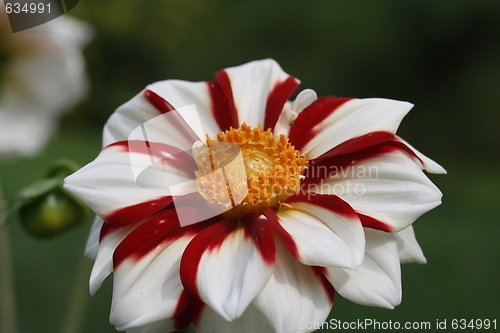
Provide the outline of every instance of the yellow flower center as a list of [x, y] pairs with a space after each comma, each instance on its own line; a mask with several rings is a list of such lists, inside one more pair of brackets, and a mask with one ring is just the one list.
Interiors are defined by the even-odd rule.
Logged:
[[266, 208], [270, 206], [278, 207], [286, 199], [299, 191], [300, 187], [300, 181], [306, 168], [306, 158], [290, 144], [285, 136], [281, 135], [277, 137], [273, 136], [271, 130], [264, 131], [260, 125], [253, 129], [244, 124], [238, 129], [231, 128], [227, 131], [218, 133], [216, 139], [207, 138], [207, 145], [199, 148], [195, 151], [195, 159], [199, 169], [196, 173], [199, 194], [206, 199], [210, 207], [224, 216], [230, 218], [239, 218], [248, 213], [263, 213]]

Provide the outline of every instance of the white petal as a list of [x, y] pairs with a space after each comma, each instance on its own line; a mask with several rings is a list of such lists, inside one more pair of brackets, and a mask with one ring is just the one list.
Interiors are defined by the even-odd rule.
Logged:
[[[319, 219], [311, 215], [295, 209], [287, 209], [277, 213], [280, 220], [280, 224], [293, 239], [297, 247], [298, 253], [298, 258], [301, 263], [311, 266], [335, 266], [349, 268], [356, 268], [361, 264], [363, 256], [364, 248], [364, 235], [361, 233], [359, 240], [363, 240], [360, 244], [357, 238], [353, 243], [359, 246], [353, 246], [353, 250], [358, 252], [358, 248], [362, 251], [360, 256], [355, 256], [348, 244]], [[330, 223], [334, 225], [347, 225], [349, 222], [342, 221], [341, 217], [331, 213], [329, 213]], [[358, 228], [362, 231], [361, 223], [359, 222]], [[351, 230], [346, 230], [347, 232], [352, 234]]]
[[106, 277], [113, 271], [113, 255], [116, 248], [128, 234], [134, 230], [137, 224], [136, 224], [112, 230], [101, 239], [94, 264], [91, 273], [89, 282], [90, 294], [94, 295], [101, 286]]
[[[224, 70], [228, 77], [234, 103], [238, 117], [239, 125], [245, 123], [251, 127], [257, 127], [259, 123], [263, 126], [265, 125], [266, 108], [270, 94], [278, 84], [286, 81], [290, 76], [282, 70], [278, 63], [270, 58], [264, 60], [254, 61], [240, 66], [228, 68]], [[280, 112], [284, 104], [285, 100], [277, 112]], [[297, 86], [299, 81], [295, 79]]]
[[274, 136], [278, 136], [283, 135], [287, 138], [291, 128], [291, 121], [289, 116], [289, 112], [290, 113], [294, 111], [291, 111], [291, 104], [290, 102], [286, 102], [285, 106], [277, 122], [273, 131]]
[[307, 107], [311, 105], [314, 101], [316, 101], [318, 97], [315, 91], [311, 89], [305, 89], [300, 92], [292, 103], [292, 109], [297, 112], [299, 113]]
[[137, 260], [126, 260], [116, 268], [114, 274], [113, 297], [110, 318], [110, 322], [116, 326], [117, 330], [125, 330], [143, 326], [157, 321], [171, 318], [174, 314], [183, 288], [180, 279], [179, 271], [180, 259], [185, 248], [194, 235], [181, 237], [171, 242], [160, 244], [152, 251]]
[[85, 251], [84, 253], [86, 257], [92, 260], [95, 260], [97, 255], [99, 245], [100, 233], [104, 222], [100, 217], [96, 216], [90, 231], [89, 236], [86, 243]]
[[419, 263], [424, 264], [426, 263], [426, 259], [420, 246], [417, 241], [415, 237], [414, 230], [412, 224], [410, 226], [400, 232], [394, 233], [394, 237], [398, 245], [399, 251], [399, 255], [401, 263], [408, 263], [415, 262]]
[[383, 147], [374, 147], [372, 156], [353, 162], [345, 167], [338, 168], [336, 173], [332, 174], [319, 186], [318, 193], [323, 193], [337, 195], [351, 205], [357, 212], [377, 220], [386, 226], [386, 231], [397, 232], [407, 227], [423, 214], [440, 204], [442, 195], [438, 188], [431, 182], [414, 162], [413, 158], [404, 152], [395, 149], [383, 150]]
[[26, 156], [32, 156], [36, 154], [43, 145], [44, 147], [55, 127], [56, 120], [52, 117], [37, 111], [29, 112], [18, 105], [17, 107], [5, 108], [0, 107], [0, 155], [3, 157], [14, 157], [19, 155]]
[[328, 268], [328, 278], [340, 295], [356, 303], [364, 305], [382, 307], [391, 309], [400, 304], [402, 295], [401, 286], [401, 278], [399, 258], [397, 245], [392, 234], [376, 230], [365, 228], [366, 236], [366, 250], [365, 259], [362, 265], [355, 270], [336, 268]]
[[[103, 147], [112, 143], [130, 140], [140, 140], [161, 143], [176, 147], [185, 151], [190, 149], [192, 145], [198, 138], [194, 139], [190, 138], [196, 134], [189, 124], [181, 123], [174, 121], [193, 105], [197, 106], [195, 102], [180, 106], [174, 106], [180, 111], [165, 112], [169, 110], [160, 110], [151, 102], [161, 100], [162, 105], [166, 104], [162, 98], [152, 90], [166, 85], [170, 87], [169, 81], [164, 81], [149, 86], [116, 110], [108, 120], [104, 128], [103, 137]], [[192, 83], [194, 91], [196, 92], [196, 87], [206, 87], [206, 83]], [[203, 112], [196, 107], [196, 114], [200, 115]], [[195, 125], [199, 124], [198, 120]], [[181, 124], [185, 126], [178, 126]]]
[[207, 223], [201, 223], [181, 228], [175, 210], [171, 209], [161, 212], [139, 226], [120, 243], [113, 254], [114, 282], [110, 321], [119, 330], [124, 330], [146, 326], [159, 321], [175, 319], [179, 316], [178, 309], [180, 303], [184, 304], [186, 300], [182, 294], [184, 289], [180, 280], [180, 263], [181, 257], [187, 245], [197, 233], [207, 227]]
[[[105, 148], [95, 160], [78, 171], [65, 179], [65, 188], [86, 202], [95, 213], [109, 223], [107, 215], [122, 208], [160, 199], [170, 195], [169, 186], [191, 181], [187, 169], [183, 163], [175, 164], [158, 163], [152, 164], [150, 155], [139, 153], [127, 152], [126, 146], [116, 146]], [[136, 181], [133, 175], [133, 168], [142, 166], [148, 167]], [[163, 207], [157, 202], [158, 209], [146, 212], [146, 218]], [[193, 187], [187, 192], [193, 192], [197, 189]], [[136, 165], [130, 164], [132, 159]]]
[[205, 306], [198, 323], [195, 323], [197, 333], [257, 333], [255, 332], [264, 333], [275, 333], [265, 316], [262, 315], [254, 306], [250, 305], [240, 317], [230, 322], [225, 320], [209, 307]]
[[[191, 82], [176, 80], [168, 80], [155, 83], [146, 88], [156, 93], [161, 97], [168, 101], [173, 107], [177, 109], [193, 104], [195, 104], [198, 115], [200, 119], [203, 132], [211, 137], [215, 137], [220, 130], [220, 129], [215, 120], [211, 109], [212, 105], [212, 101], [208, 90], [208, 86], [206, 82]], [[200, 140], [206, 140], [205, 135]]]
[[[333, 196], [314, 193], [302, 193], [289, 198], [286, 203], [292, 206], [294, 211], [301, 211], [313, 217], [322, 222], [329, 230], [333, 232], [340, 243], [340, 247], [334, 253], [329, 253], [330, 259], [338, 263], [333, 265], [317, 264], [319, 266], [341, 266], [354, 269], [362, 263], [365, 250], [365, 238], [362, 225], [357, 215], [349, 205], [340, 198]], [[315, 242], [318, 235], [311, 235], [309, 242]], [[334, 245], [331, 242], [330, 246]], [[338, 265], [343, 262], [343, 265]]]
[[36, 113], [44, 113], [50, 116], [56, 115], [80, 101], [87, 91], [87, 78], [84, 70], [85, 62], [80, 49], [90, 39], [91, 29], [86, 23], [71, 17], [63, 16], [28, 31], [17, 32], [11, 39], [9, 44], [12, 48], [13, 57], [4, 70], [5, 76], [2, 81], [2, 90], [7, 89], [1, 99], [2, 103], [1, 110], [4, 106], [14, 106], [19, 103], [19, 109], [22, 113], [24, 107]]
[[[241, 316], [248, 306], [265, 286], [271, 274], [274, 261], [274, 250], [271, 230], [265, 226], [265, 222], [257, 223], [252, 226], [238, 227], [235, 220], [224, 220], [203, 231], [198, 237], [191, 242], [183, 258], [190, 261], [189, 266], [193, 265], [196, 271], [195, 282], [197, 291], [201, 300], [227, 321], [231, 321]], [[262, 253], [259, 245], [269, 248], [271, 253], [267, 255]], [[182, 275], [194, 276], [194, 271], [185, 272], [181, 270]], [[193, 283], [183, 279], [184, 285], [188, 288]]]
[[422, 168], [426, 170], [428, 172], [436, 174], [445, 174], [447, 173], [445, 169], [440, 165], [434, 161], [423, 154], [412, 146], [407, 142], [401, 138], [396, 136], [396, 140], [402, 143], [408, 147], [416, 156], [418, 159], [417, 161], [422, 164]]
[[305, 89], [298, 94], [296, 99], [292, 102], [287, 101], [279, 118], [275, 128], [273, 132], [276, 137], [282, 134], [287, 138], [292, 125], [292, 124], [296, 119], [299, 113], [304, 109], [310, 105], [317, 99], [317, 95], [315, 91], [310, 89]]
[[262, 312], [271, 323], [274, 329], [278, 333], [287, 333], [310, 332], [313, 330], [301, 327], [300, 323], [320, 323], [324, 321], [330, 312], [333, 300], [333, 287], [323, 284], [328, 281], [322, 281], [312, 268], [304, 265], [300, 263], [293, 257], [285, 246], [279, 239], [275, 239], [276, 243], [276, 263], [274, 267], [273, 274], [265, 288], [259, 295], [254, 302], [255, 307]]
[[[353, 99], [344, 103], [334, 110], [322, 121], [309, 130], [315, 133], [309, 137], [306, 133], [298, 134], [310, 138], [300, 152], [305, 153], [310, 160], [318, 157], [332, 148], [350, 139], [358, 137], [372, 132], [381, 131], [385, 131], [395, 133], [402, 119], [406, 115], [413, 105], [409, 103], [385, 99]], [[299, 116], [297, 122], [301, 121]]]
[[[8, 157], [18, 155], [33, 156], [46, 143], [51, 134], [56, 128], [57, 117], [63, 112], [68, 110], [82, 100], [88, 89], [84, 60], [80, 49], [89, 39], [91, 34], [90, 27], [81, 21], [68, 17], [62, 16], [41, 26], [7, 36], [2, 45], [12, 57], [2, 68], [0, 72], [0, 154]], [[3, 8], [0, 16], [8, 22], [7, 16]], [[8, 29], [7, 25], [1, 29]]]
[[174, 322], [173, 320], [161, 320], [163, 321], [158, 321], [151, 324], [136, 328], [127, 330], [126, 333], [162, 333], [171, 332], [175, 331]]

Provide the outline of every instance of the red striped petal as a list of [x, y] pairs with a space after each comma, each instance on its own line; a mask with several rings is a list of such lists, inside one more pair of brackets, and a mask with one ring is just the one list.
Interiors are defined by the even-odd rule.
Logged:
[[169, 102], [164, 99], [152, 91], [147, 89], [143, 92], [145, 97], [161, 114], [169, 114], [168, 119], [180, 132], [188, 141], [193, 143], [199, 140], [198, 136], [196, 134], [192, 129]]
[[229, 107], [229, 113], [232, 119], [232, 127], [237, 128], [244, 123], [251, 127], [264, 126], [274, 128], [274, 127], [287, 100], [299, 85], [299, 81], [283, 71], [277, 62], [271, 59], [266, 59], [251, 62], [240, 66], [227, 68], [221, 71], [217, 72], [215, 76], [227, 99]]
[[191, 298], [185, 290], [183, 290], [180, 297], [178, 302], [177, 307], [173, 316], [175, 330], [180, 330], [186, 328], [192, 322], [198, 322], [203, 310], [205, 304], [195, 299]]
[[386, 223], [364, 214], [358, 213], [359, 218], [364, 228], [365, 227], [366, 227], [382, 231], [389, 232], [393, 232], [394, 230], [392, 226]]
[[210, 220], [198, 223], [185, 227], [180, 226], [176, 211], [173, 209], [169, 209], [154, 216], [139, 226], [129, 235], [122, 241], [115, 251], [113, 259], [115, 270], [124, 260], [139, 260], [144, 256], [156, 248], [158, 245], [169, 242], [185, 235], [190, 235], [197, 234], [211, 225], [214, 221]]
[[352, 153], [329, 157], [321, 160], [308, 169], [308, 173], [302, 184], [302, 190], [339, 196], [351, 206], [358, 214], [363, 226], [388, 232], [396, 232], [402, 230], [415, 221], [419, 216], [440, 204], [441, 193], [422, 171], [420, 162], [415, 163], [415, 157], [408, 153], [406, 147], [401, 147], [401, 143], [393, 141], [387, 141], [365, 149]]
[[340, 98], [332, 96], [324, 96], [317, 99], [313, 104], [302, 111], [297, 118], [292, 129], [291, 129], [288, 138], [297, 150], [302, 150], [305, 146], [319, 131], [315, 127], [323, 121], [344, 103], [353, 99], [351, 98]]
[[332, 156], [349, 153], [357, 151], [373, 146], [382, 142], [391, 141], [395, 140], [395, 135], [392, 133], [384, 131], [379, 131], [377, 132], [373, 132], [354, 138], [348, 140], [331, 149], [316, 159], [319, 159]]
[[310, 193], [299, 193], [285, 200], [286, 203], [291, 203], [302, 202], [320, 207], [328, 210], [336, 214], [344, 216], [350, 219], [357, 220], [356, 214], [350, 205], [346, 202], [337, 196], [330, 195], [326, 194]]
[[349, 205], [337, 196], [312, 193], [301, 193], [290, 198], [285, 202], [291, 207], [276, 212], [277, 219], [269, 218], [269, 220], [273, 220], [271, 225], [277, 236], [281, 238], [292, 254], [302, 263], [309, 266], [336, 266], [354, 269], [360, 265], [363, 259], [365, 241], [362, 226], [357, 215]]
[[207, 228], [192, 240], [184, 252], [181, 262], [181, 266], [180, 270], [181, 280], [185, 288], [191, 296], [200, 299], [198, 288], [196, 282], [199, 265], [201, 258], [205, 251], [209, 251], [220, 247], [224, 241], [238, 226], [237, 221], [233, 219], [226, 219], [215, 224]]
[[[207, 228], [198, 234], [190, 243], [184, 252], [181, 262], [180, 274], [182, 283], [190, 295], [199, 299], [201, 297], [198, 285], [198, 279], [203, 278], [204, 274], [200, 276], [198, 273], [202, 259], [210, 261], [209, 257], [204, 257], [204, 255], [211, 256], [211, 255], [218, 256], [218, 251], [222, 251], [221, 247], [226, 245], [232, 247], [229, 244], [223, 245], [230, 237], [236, 237], [241, 240], [246, 239], [250, 239], [260, 255], [265, 266], [256, 265], [269, 272], [275, 261], [275, 252], [273, 236], [266, 219], [257, 214], [249, 214], [242, 219], [243, 224], [233, 219], [226, 219]], [[231, 261], [232, 255], [237, 256], [239, 253], [225, 253], [221, 256]], [[245, 255], [252, 255], [247, 250], [252, 247], [241, 243], [240, 245], [245, 247]], [[241, 276], [234, 276], [236, 283], [243, 283], [246, 281], [240, 280]], [[243, 238], [239, 238], [237, 231], [243, 229]], [[266, 281], [262, 281], [257, 284], [263, 288]], [[246, 262], [238, 262], [238, 265], [246, 266]], [[218, 274], [217, 271], [212, 272], [209, 271], [205, 274]], [[252, 268], [256, 263], [253, 259], [250, 263]], [[210, 270], [212, 267], [203, 266], [204, 270]], [[216, 301], [217, 305], [224, 300], [220, 299]], [[240, 301], [251, 296], [245, 295]], [[240, 251], [237, 245], [233, 250]], [[250, 275], [256, 272], [249, 272]], [[268, 269], [263, 267], [268, 265]], [[227, 314], [229, 317], [233, 314]], [[239, 306], [244, 306], [238, 303]]]
[[167, 101], [152, 91], [150, 90], [145, 90], [144, 92], [144, 96], [160, 113], [164, 114], [175, 110], [175, 108]]
[[264, 125], [264, 129], [272, 128], [273, 131], [276, 124], [283, 109], [285, 103], [292, 94], [293, 94], [300, 84], [300, 82], [294, 77], [290, 76], [284, 81], [278, 82], [270, 93], [267, 100], [266, 111]]
[[270, 226], [275, 234], [281, 239], [292, 255], [296, 258], [300, 257], [298, 248], [292, 236], [283, 228], [279, 222], [279, 218], [276, 214], [277, 210], [275, 207], [269, 207], [265, 210], [264, 214], [267, 218]]
[[331, 303], [332, 305], [334, 301], [334, 299], [335, 291], [333, 286], [332, 285], [326, 277], [327, 271], [325, 267], [313, 266], [311, 268], [313, 272], [316, 276], [322, 285], [325, 290], [325, 291], [328, 296]]
[[233, 122], [229, 104], [228, 99], [224, 93], [222, 89], [220, 84], [216, 81], [211, 81], [207, 83], [211, 100], [211, 110], [212, 114], [218, 125], [221, 131], [229, 130], [232, 125], [233, 127]]
[[[228, 114], [231, 120], [231, 126], [238, 129], [239, 125], [238, 113], [235, 105], [229, 77], [226, 71], [222, 70], [214, 74], [223, 92], [226, 97], [229, 110]], [[226, 122], [224, 126], [227, 126]]]
[[271, 228], [269, 227], [267, 218], [260, 214], [246, 214], [242, 219], [242, 221], [245, 225], [246, 237], [251, 238], [256, 246], [267, 265], [272, 266], [275, 261], [275, 250], [274, 237]]
[[173, 200], [171, 196], [166, 196], [156, 199], [134, 205], [129, 206], [116, 210], [108, 214], [104, 219], [107, 224], [114, 227], [118, 227], [123, 226], [142, 221], [148, 218], [162, 209], [166, 207], [171, 204]]
[[307, 191], [312, 188], [313, 185], [319, 183], [323, 180], [338, 175], [347, 175], [354, 170], [353, 166], [366, 160], [394, 152], [397, 148], [393, 145], [392, 141], [385, 141], [385, 142], [360, 150], [345, 154], [330, 156], [314, 161], [309, 165], [304, 179], [301, 183], [302, 190]]
[[178, 148], [167, 144], [162, 143], [136, 140], [130, 140], [128, 141], [122, 141], [111, 144], [104, 148], [105, 149], [113, 147], [120, 147], [123, 152], [135, 153], [148, 155], [152, 157], [152, 163], [155, 161], [161, 161], [162, 164], [173, 167], [190, 179], [194, 179], [195, 175], [194, 173], [198, 168], [194, 159], [189, 153]]

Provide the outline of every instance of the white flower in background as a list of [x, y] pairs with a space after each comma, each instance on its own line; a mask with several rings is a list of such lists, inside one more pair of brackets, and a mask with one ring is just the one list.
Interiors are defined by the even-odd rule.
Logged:
[[74, 107], [89, 92], [82, 49], [91, 38], [91, 29], [87, 24], [65, 15], [36, 27], [12, 34], [3, 2], [0, 6], [0, 156], [21, 155], [27, 156], [36, 154], [47, 141], [54, 129], [60, 114]]
[[[412, 107], [410, 103], [384, 99], [357, 99], [328, 96], [318, 98], [313, 90], [304, 90], [293, 102], [287, 101], [299, 85], [299, 80], [285, 73], [274, 60], [261, 60], [219, 71], [212, 82], [161, 81], [151, 85], [117, 110], [104, 127], [104, 149], [95, 160], [66, 179], [66, 188], [86, 202], [98, 214], [88, 241], [86, 254], [95, 260], [90, 282], [91, 294], [95, 293], [107, 276], [114, 270], [114, 287], [110, 321], [120, 330], [137, 333], [171, 332], [193, 322], [198, 333], [311, 332], [302, 323], [323, 322], [331, 310], [334, 288], [344, 297], [360, 304], [392, 308], [401, 302], [401, 283], [400, 262], [426, 262], [412, 230], [412, 224], [419, 216], [440, 204], [441, 194], [421, 170], [445, 174], [444, 169], [395, 135], [400, 122]], [[205, 221], [181, 227], [179, 215], [203, 216], [210, 208], [214, 211], [239, 197], [238, 187], [230, 187], [231, 199], [226, 194], [230, 186], [223, 182], [206, 184], [198, 175], [213, 167], [216, 153], [211, 161], [193, 158], [184, 152], [198, 140], [194, 125], [184, 118], [193, 131], [186, 131], [178, 120], [158, 116], [195, 103], [210, 148], [218, 142], [238, 144], [244, 160], [249, 195], [239, 204]], [[196, 179], [197, 185], [192, 192], [175, 199], [168, 194], [168, 181], [173, 178], [187, 181]], [[140, 175], [148, 186], [139, 186], [133, 174], [131, 160], [147, 164], [154, 158], [162, 160]], [[152, 119], [161, 120], [148, 128], [148, 141], [129, 141], [130, 133]]]

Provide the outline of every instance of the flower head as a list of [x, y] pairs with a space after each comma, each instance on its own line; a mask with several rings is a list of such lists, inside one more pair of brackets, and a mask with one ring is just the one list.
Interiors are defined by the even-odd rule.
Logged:
[[17, 33], [11, 33], [9, 23], [3, 4], [0, 8], [0, 155], [33, 155], [45, 144], [54, 128], [59, 115], [72, 107], [84, 97], [87, 91], [87, 81], [81, 49], [89, 40], [91, 35], [90, 27], [85, 23], [65, 15], [39, 26]]
[[[219, 71], [212, 82], [163, 81], [151, 85], [117, 110], [110, 118], [104, 129], [104, 149], [94, 161], [66, 179], [66, 188], [85, 201], [97, 214], [87, 245], [87, 255], [96, 260], [90, 279], [91, 293], [95, 293], [105, 278], [114, 270], [114, 284], [111, 320], [118, 330], [134, 332], [163, 332], [179, 329], [193, 322], [198, 332], [309, 332], [300, 322], [323, 322], [330, 312], [335, 289], [343, 296], [360, 304], [392, 308], [401, 302], [400, 262], [426, 262], [413, 233], [412, 224], [419, 216], [440, 204], [441, 194], [421, 170], [444, 174], [444, 169], [395, 135], [399, 123], [413, 105], [409, 103], [383, 99], [357, 99], [328, 96], [318, 98], [312, 90], [303, 90], [293, 102], [287, 101], [299, 85], [299, 80], [285, 73], [274, 60], [262, 60]], [[199, 121], [182, 113], [180, 109], [195, 104]]]

